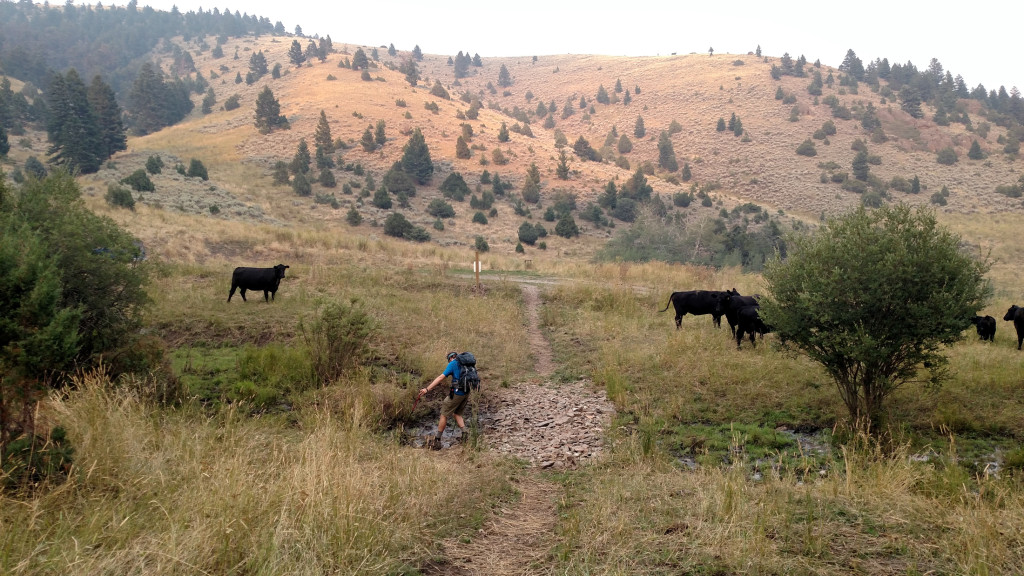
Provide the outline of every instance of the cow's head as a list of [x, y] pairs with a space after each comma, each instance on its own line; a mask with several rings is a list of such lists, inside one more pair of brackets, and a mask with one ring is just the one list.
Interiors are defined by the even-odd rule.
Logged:
[[1016, 305], [1012, 305], [1004, 317], [1004, 320], [1007, 321], [1013, 320], [1019, 308], [1021, 308]]
[[276, 265], [272, 268], [275, 270], [275, 277], [280, 279], [285, 277], [285, 269], [289, 268], [289, 266], [281, 264]]

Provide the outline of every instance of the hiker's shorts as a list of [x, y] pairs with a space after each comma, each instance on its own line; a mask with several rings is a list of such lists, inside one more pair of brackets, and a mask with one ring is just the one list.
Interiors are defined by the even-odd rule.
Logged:
[[455, 415], [462, 415], [468, 402], [469, 394], [461, 395], [456, 394], [449, 398], [446, 397], [442, 406], [441, 412], [443, 416], [448, 417]]

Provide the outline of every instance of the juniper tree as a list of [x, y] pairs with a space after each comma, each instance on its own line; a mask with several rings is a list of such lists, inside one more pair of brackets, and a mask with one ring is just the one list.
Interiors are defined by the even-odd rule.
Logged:
[[382, 119], [377, 121], [374, 132], [374, 140], [375, 144], [379, 147], [383, 147], [387, 141], [386, 134], [386, 122]]
[[499, 129], [498, 133], [497, 138], [499, 142], [504, 143], [508, 142], [510, 137], [508, 128], [505, 122], [503, 121]]
[[642, 138], [645, 136], [646, 132], [642, 116], [638, 116], [635, 124], [634, 131], [634, 136], [637, 138]]
[[469, 159], [471, 156], [471, 151], [465, 140], [463, 136], [460, 135], [457, 140], [456, 147], [456, 157], [460, 159]]
[[363, 70], [367, 69], [369, 65], [369, 61], [365, 53], [361, 48], [357, 48], [353, 55], [351, 63], [351, 69], [355, 71], [358, 70]]

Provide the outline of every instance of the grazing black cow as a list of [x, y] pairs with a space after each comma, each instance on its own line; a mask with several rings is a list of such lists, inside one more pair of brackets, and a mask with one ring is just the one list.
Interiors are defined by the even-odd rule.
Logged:
[[1016, 305], [1012, 305], [1004, 317], [1005, 321], [1013, 320], [1018, 338], [1018, 350], [1021, 350], [1022, 344], [1024, 341], [1024, 308], [1020, 307]]
[[723, 311], [729, 325], [732, 334], [734, 337], [736, 333], [737, 317], [738, 311], [742, 308], [748, 306], [759, 306], [759, 295], [749, 296], [743, 296], [739, 294], [737, 290], [734, 288], [725, 292], [728, 296], [723, 303]]
[[737, 348], [740, 349], [744, 333], [748, 333], [752, 346], [756, 346], [756, 342], [755, 338], [758, 334], [762, 335], [766, 333], [771, 332], [771, 328], [764, 323], [759, 316], [759, 306], [745, 306], [736, 311], [737, 326], [736, 333]]
[[271, 268], [260, 268], [238, 267], [233, 271], [231, 287], [228, 298], [229, 303], [237, 288], [244, 302], [246, 300], [246, 290], [264, 291], [265, 301], [269, 302], [275, 296], [281, 280], [285, 277], [285, 270], [290, 266], [279, 264]]
[[669, 303], [661, 312], [668, 310], [669, 306], [674, 305], [676, 313], [675, 323], [678, 330], [681, 326], [682, 317], [688, 313], [694, 315], [712, 314], [715, 327], [720, 327], [724, 301], [728, 298], [728, 292], [719, 291], [694, 290], [690, 291], [675, 292], [670, 296]]
[[985, 315], [987, 316], [973, 316], [971, 319], [971, 323], [975, 325], [978, 335], [982, 341], [994, 341], [994, 335], [996, 331], [996, 322], [995, 318]]

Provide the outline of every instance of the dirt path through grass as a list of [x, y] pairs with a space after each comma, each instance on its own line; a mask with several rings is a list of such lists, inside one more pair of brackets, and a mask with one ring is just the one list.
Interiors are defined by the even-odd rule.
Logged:
[[536, 575], [552, 573], [550, 554], [555, 543], [554, 532], [557, 522], [557, 503], [562, 493], [561, 487], [543, 477], [541, 470], [553, 468], [571, 469], [601, 452], [605, 429], [610, 422], [614, 409], [603, 393], [594, 390], [591, 382], [557, 383], [550, 381], [556, 367], [551, 345], [540, 329], [541, 296], [538, 286], [524, 283], [522, 287], [528, 323], [527, 330], [537, 381], [519, 383], [507, 388], [490, 388], [482, 395], [480, 420], [484, 442], [490, 449], [514, 456], [530, 463], [531, 467], [515, 479], [519, 494], [518, 500], [496, 510], [476, 535], [463, 538], [449, 538], [443, 542], [444, 563], [432, 563], [424, 568], [424, 573], [439, 576], [481, 576]]

